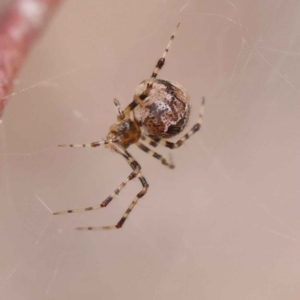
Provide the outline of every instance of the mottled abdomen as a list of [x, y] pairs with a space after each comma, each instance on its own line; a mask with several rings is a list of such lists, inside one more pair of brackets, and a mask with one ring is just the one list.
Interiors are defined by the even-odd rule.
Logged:
[[[182, 86], [175, 82], [171, 82], [158, 79], [154, 79], [153, 86], [148, 97], [144, 100], [142, 104], [136, 107], [134, 111], [134, 117], [141, 128], [143, 134], [153, 138], [170, 138], [178, 134], [183, 130], [187, 123], [189, 116], [190, 109], [189, 98]], [[146, 88], [148, 81], [144, 81], [136, 88], [136, 95], [141, 94]]]

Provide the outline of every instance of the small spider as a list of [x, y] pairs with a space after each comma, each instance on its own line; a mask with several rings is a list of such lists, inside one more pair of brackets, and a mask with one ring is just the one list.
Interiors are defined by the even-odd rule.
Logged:
[[142, 189], [136, 196], [118, 223], [112, 226], [94, 227], [81, 227], [75, 228], [81, 230], [103, 230], [118, 229], [122, 227], [139, 199], [145, 195], [149, 186], [145, 178], [142, 174], [140, 165], [130, 154], [126, 149], [133, 144], [137, 145], [141, 150], [160, 160], [162, 164], [172, 169], [174, 165], [159, 154], [153, 151], [143, 144], [140, 140], [144, 141], [153, 147], [157, 147], [160, 144], [171, 149], [180, 147], [189, 138], [201, 128], [204, 103], [204, 98], [203, 98], [198, 122], [182, 137], [176, 143], [165, 140], [182, 132], [186, 125], [189, 117], [190, 109], [189, 98], [185, 90], [180, 84], [156, 78], [165, 63], [165, 58], [168, 52], [180, 23], [179, 22], [167, 45], [162, 56], [158, 61], [150, 79], [144, 80], [136, 89], [132, 102], [123, 110], [118, 100], [114, 98], [114, 103], [118, 111], [117, 122], [111, 126], [106, 139], [102, 141], [93, 142], [89, 144], [81, 144], [59, 145], [59, 147], [97, 147], [103, 145], [122, 155], [133, 170], [130, 174], [112, 194], [105, 199], [100, 205], [90, 207], [57, 212], [54, 215], [69, 213], [75, 213], [94, 210], [106, 207], [128, 182], [136, 177], [139, 179], [142, 185]]

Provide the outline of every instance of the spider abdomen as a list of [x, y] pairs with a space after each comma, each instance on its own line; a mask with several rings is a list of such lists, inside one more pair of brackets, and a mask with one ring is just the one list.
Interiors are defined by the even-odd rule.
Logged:
[[[141, 129], [142, 133], [152, 138], [170, 138], [180, 133], [186, 125], [189, 117], [190, 107], [189, 98], [184, 89], [180, 84], [159, 79], [155, 79], [151, 90], [147, 98], [143, 102], [143, 103], [136, 107], [134, 111], [134, 117]], [[141, 94], [147, 87], [147, 81], [143, 81], [136, 89], [136, 95]]]

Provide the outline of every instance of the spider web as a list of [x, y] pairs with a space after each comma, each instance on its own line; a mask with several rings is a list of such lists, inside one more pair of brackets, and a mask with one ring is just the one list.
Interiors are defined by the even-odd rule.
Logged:
[[[68, 1], [61, 10], [43, 38], [36, 46], [16, 83], [0, 129], [0, 196], [1, 202], [0, 299], [6, 299], [91, 299], [269, 299], [298, 299], [300, 263], [298, 257], [300, 236], [299, 209], [299, 115], [300, 29], [299, 22], [300, 4], [293, 0], [231, 1], [164, 0], [160, 1], [128, 1], [124, 2]], [[150, 75], [178, 21], [181, 25], [159, 78], [181, 82], [190, 93], [193, 108], [189, 127], [196, 119], [202, 95], [206, 97], [206, 104], [203, 129], [182, 147], [172, 153], [177, 167], [172, 172], [132, 146], [129, 150], [143, 168], [143, 173], [151, 185], [149, 191], [136, 207], [122, 230], [102, 233], [76, 232], [73, 227], [111, 225], [115, 224], [141, 187], [138, 181], [131, 182], [107, 208], [100, 211], [53, 217], [53, 211], [89, 206], [101, 203], [131, 172], [123, 158], [105, 149], [57, 149], [56, 144], [90, 142], [103, 139], [117, 116], [112, 99], [117, 97], [124, 107], [131, 100], [135, 86]], [[169, 156], [168, 149], [157, 148], [157, 152]]]

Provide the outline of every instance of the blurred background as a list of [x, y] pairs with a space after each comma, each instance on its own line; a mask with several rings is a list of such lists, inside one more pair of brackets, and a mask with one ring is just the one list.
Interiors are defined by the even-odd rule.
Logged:
[[[299, 217], [300, 139], [300, 87], [300, 2], [291, 0], [257, 1], [200, 0], [126, 1], [72, 0], [64, 3], [31, 53], [15, 85], [15, 92], [6, 108], [0, 130], [0, 298], [8, 300], [78, 299], [227, 299], [300, 299], [300, 221]], [[179, 20], [181, 25], [167, 58], [166, 64], [159, 77], [180, 82], [189, 92], [193, 107], [189, 127], [196, 121], [202, 96], [207, 97], [203, 128], [182, 147], [171, 152], [177, 168], [170, 170], [134, 146], [128, 149], [141, 165], [150, 187], [146, 196], [142, 198], [121, 230], [104, 232], [86, 232], [73, 230], [78, 226], [115, 225], [141, 187], [138, 180], [132, 181], [106, 209], [96, 211], [52, 217], [51, 212], [100, 204], [129, 174], [130, 170], [123, 157], [103, 148], [89, 149], [56, 148], [59, 143], [85, 143], [100, 140], [105, 137], [111, 124], [116, 121], [116, 111], [112, 101], [116, 96], [124, 107], [131, 101], [135, 87], [150, 75]], [[167, 157], [170, 151], [161, 147], [157, 151]]]

